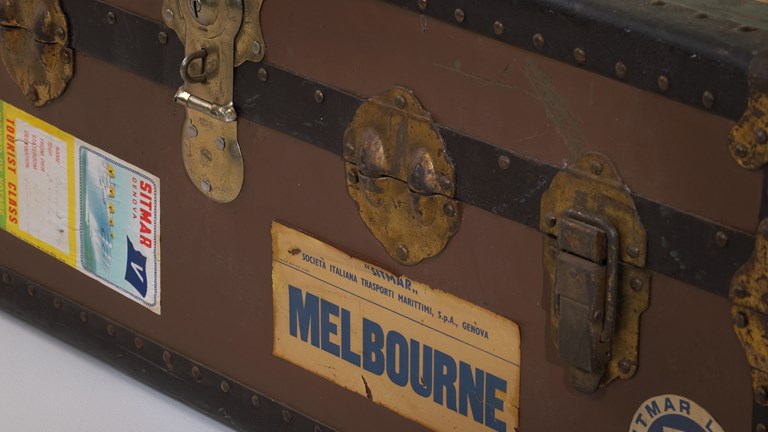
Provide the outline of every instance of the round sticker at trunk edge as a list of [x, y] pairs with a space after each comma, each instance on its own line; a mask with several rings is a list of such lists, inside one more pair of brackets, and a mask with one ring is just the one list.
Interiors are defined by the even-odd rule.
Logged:
[[661, 395], [646, 400], [635, 413], [630, 423], [629, 432], [724, 432], [723, 428], [716, 421], [706, 410], [691, 400], [677, 395]]

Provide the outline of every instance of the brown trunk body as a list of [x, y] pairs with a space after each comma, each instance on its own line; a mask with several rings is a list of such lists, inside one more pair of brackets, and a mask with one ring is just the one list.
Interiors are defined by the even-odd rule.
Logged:
[[[190, 184], [181, 161], [180, 133], [184, 110], [173, 103], [173, 91], [102, 62], [78, 55], [74, 79], [63, 97], [42, 110], [27, 103], [7, 76], [0, 77], [1, 98], [88, 142], [161, 178], [163, 311], [159, 317], [6, 233], [0, 234], [0, 262], [132, 329], [342, 431], [420, 430], [420, 426], [273, 355], [270, 222], [275, 221], [306, 232], [350, 254], [460, 297], [517, 322], [523, 339], [519, 429], [523, 431], [588, 430], [602, 432], [627, 431], [636, 409], [648, 398], [663, 394], [681, 394], [706, 408], [728, 432], [749, 430], [752, 402], [750, 371], [731, 324], [729, 301], [660, 275], [653, 275], [650, 307], [641, 321], [639, 370], [633, 379], [615, 383], [591, 396], [574, 392], [548, 335], [548, 285], [542, 263], [542, 234], [477, 208], [465, 207], [461, 229], [441, 255], [410, 268], [395, 264], [363, 224], [344, 184], [344, 162], [334, 155], [287, 136], [246, 121], [240, 123], [239, 138], [245, 161], [245, 185], [239, 198], [229, 206], [210, 203]], [[756, 227], [761, 176], [738, 167], [731, 159], [725, 141], [731, 122], [634, 88], [372, 0], [278, 1], [265, 2], [262, 17], [268, 61], [298, 74], [368, 98], [398, 84], [411, 88], [437, 122], [501, 147], [557, 165], [572, 162], [581, 150], [596, 150], [610, 157], [630, 189], [679, 209], [750, 231]], [[159, 1], [113, 1], [117, 5], [160, 21]]]

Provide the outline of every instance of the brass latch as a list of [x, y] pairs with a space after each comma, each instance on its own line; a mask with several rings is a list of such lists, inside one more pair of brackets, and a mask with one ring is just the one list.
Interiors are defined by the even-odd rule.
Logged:
[[552, 286], [550, 307], [552, 336], [560, 359], [569, 364], [569, 376], [574, 387], [581, 392], [590, 393], [618, 378], [627, 379], [635, 374], [638, 362], [639, 319], [649, 302], [650, 280], [648, 272], [644, 271], [646, 251], [646, 235], [630, 195], [608, 159], [599, 154], [590, 153], [584, 155], [576, 164], [557, 175], [542, 199], [540, 227], [546, 234], [544, 260]]
[[344, 144], [348, 192], [357, 205], [363, 221], [395, 261], [409, 266], [440, 253], [460, 227], [461, 207], [454, 197], [456, 186], [454, 167], [447, 154], [444, 144], [429, 115], [410, 90], [397, 86], [382, 95], [368, 100], [360, 106], [345, 133]]
[[221, 203], [231, 202], [239, 195], [244, 179], [244, 167], [237, 135], [237, 114], [233, 105], [233, 84], [234, 68], [247, 60], [256, 61], [263, 59], [265, 50], [259, 19], [262, 0], [164, 0], [163, 15], [165, 23], [176, 31], [185, 46], [185, 57], [180, 66], [180, 74], [185, 82], [175, 95], [175, 100], [186, 107], [186, 118], [182, 133], [182, 153], [187, 174], [195, 186], [213, 201]]
[[731, 282], [729, 296], [733, 304], [732, 313], [734, 329], [746, 353], [747, 360], [752, 370], [753, 389], [755, 402], [762, 406], [768, 406], [768, 219], [764, 219], [760, 224], [757, 231], [755, 247], [751, 258], [742, 268], [738, 270]]
[[69, 30], [67, 20], [57, 0], [3, 0], [0, 4], [0, 31], [3, 39], [0, 45], [0, 56], [8, 72], [30, 102], [37, 106], [42, 106], [61, 95], [72, 77], [74, 57], [71, 49], [67, 47], [69, 36]]

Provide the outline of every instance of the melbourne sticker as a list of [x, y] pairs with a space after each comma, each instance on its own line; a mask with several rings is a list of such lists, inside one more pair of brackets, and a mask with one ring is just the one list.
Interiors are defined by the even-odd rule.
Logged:
[[520, 337], [518, 326], [513, 322], [461, 299], [356, 259], [298, 231], [272, 223], [273, 255], [274, 354], [434, 430], [449, 431], [485, 430], [494, 431], [515, 431], [519, 422]]
[[663, 395], [649, 399], [643, 403], [634, 415], [630, 425], [629, 432], [723, 432], [722, 428], [709, 413], [693, 401], [683, 397], [674, 395]]
[[88, 144], [0, 100], [0, 114], [3, 124], [3, 143], [0, 153], [0, 198], [4, 204], [0, 213], [1, 228], [57, 258], [159, 314], [160, 310], [159, 179]]

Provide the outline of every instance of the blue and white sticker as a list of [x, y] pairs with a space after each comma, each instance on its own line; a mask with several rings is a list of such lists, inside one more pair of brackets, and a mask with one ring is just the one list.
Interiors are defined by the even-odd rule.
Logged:
[[635, 413], [630, 425], [629, 432], [724, 432], [722, 428], [712, 416], [703, 408], [691, 400], [677, 395], [661, 395], [646, 400]]

